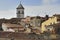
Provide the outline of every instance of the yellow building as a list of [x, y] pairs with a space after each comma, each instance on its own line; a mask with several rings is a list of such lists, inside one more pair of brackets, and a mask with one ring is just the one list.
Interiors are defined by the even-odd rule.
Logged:
[[[48, 31], [47, 30], [46, 26], [55, 24], [59, 23], [60, 19], [59, 21], [60, 17], [60, 15], [56, 14], [54, 15], [47, 20], [42, 23], [41, 30], [42, 34], [44, 31]], [[50, 28], [53, 29], [53, 27]]]

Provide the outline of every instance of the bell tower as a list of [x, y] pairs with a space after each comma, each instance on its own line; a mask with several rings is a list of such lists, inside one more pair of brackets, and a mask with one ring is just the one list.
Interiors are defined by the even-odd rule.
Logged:
[[21, 3], [20, 3], [16, 9], [17, 9], [17, 18], [24, 18], [24, 8]]

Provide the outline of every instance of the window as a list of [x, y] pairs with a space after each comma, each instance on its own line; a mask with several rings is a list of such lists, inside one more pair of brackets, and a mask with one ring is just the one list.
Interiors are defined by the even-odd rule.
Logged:
[[49, 24], [52, 25], [52, 23]]
[[47, 27], [46, 24], [45, 27]]
[[55, 22], [52, 23], [55, 24]]
[[17, 12], [20, 13], [20, 11]]
[[22, 14], [24, 14], [24, 11], [22, 11]]
[[58, 18], [57, 21], [60, 21], [60, 18]]

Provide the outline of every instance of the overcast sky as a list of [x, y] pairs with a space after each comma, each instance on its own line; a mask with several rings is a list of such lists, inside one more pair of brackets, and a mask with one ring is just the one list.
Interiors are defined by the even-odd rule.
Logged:
[[[50, 16], [54, 14], [60, 14], [60, 0], [21, 0], [21, 2], [25, 9], [25, 16], [45, 16], [47, 14]], [[0, 18], [9, 18], [16, 17], [16, 7], [20, 4], [20, 0], [0, 0]]]

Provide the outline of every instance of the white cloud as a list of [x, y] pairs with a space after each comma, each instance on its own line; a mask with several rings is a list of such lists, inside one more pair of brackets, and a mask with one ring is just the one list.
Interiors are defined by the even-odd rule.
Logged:
[[[59, 14], [58, 13], [60, 14], [60, 6], [58, 4], [57, 6], [51, 5], [47, 6], [44, 5], [40, 6], [24, 6], [25, 8], [25, 16], [39, 16], [37, 15], [41, 16], [45, 16], [46, 14], [51, 15], [55, 14], [55, 13]], [[12, 10], [3, 10], [1, 11], [0, 9], [0, 18], [9, 18], [16, 17], [16, 10], [14, 9]]]
[[51, 5], [47, 6], [43, 5], [45, 6], [25, 6], [25, 17], [26, 15], [33, 16], [38, 16], [36, 15], [45, 16], [47, 14], [51, 16], [52, 15], [56, 13], [58, 13], [56, 14], [60, 13], [60, 6], [55, 6]]
[[51, 2], [57, 2], [59, 0], [51, 0]]
[[42, 1], [44, 5], [54, 4], [58, 3], [59, 0], [44, 0]]
[[43, 4], [49, 4], [50, 2], [50, 0], [43, 0]]
[[16, 15], [15, 12], [16, 14], [15, 10], [0, 10], [0, 18], [11, 18], [16, 16]]

